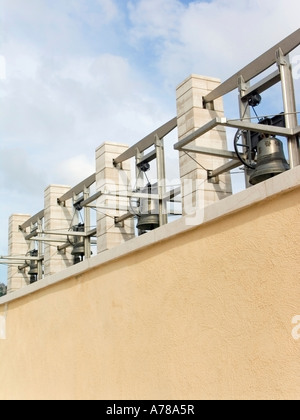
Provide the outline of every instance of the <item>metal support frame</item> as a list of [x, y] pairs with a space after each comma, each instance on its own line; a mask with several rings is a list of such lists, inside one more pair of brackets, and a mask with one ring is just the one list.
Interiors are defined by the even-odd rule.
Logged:
[[[292, 71], [288, 58], [288, 54], [300, 45], [300, 28], [274, 46], [231, 77], [203, 98], [204, 106], [210, 110], [214, 100], [227, 94], [236, 89], [240, 90], [238, 96], [240, 116], [240, 120], [228, 120], [225, 118], [215, 118], [203, 126], [174, 145], [174, 149], [180, 151], [190, 151], [202, 154], [209, 154], [213, 156], [226, 158], [230, 159], [228, 163], [208, 173], [208, 179], [240, 166], [235, 152], [230, 152], [217, 150], [206, 148], [189, 146], [190, 143], [218, 126], [235, 128], [239, 130], [251, 131], [276, 136], [282, 136], [287, 138], [290, 167], [292, 168], [300, 164], [300, 151], [299, 138], [300, 128], [297, 121], [297, 117], [295, 95], [293, 82]], [[252, 93], [262, 93], [281, 81], [286, 127], [270, 126], [252, 123], [251, 120], [250, 110], [248, 106], [248, 99]], [[277, 64], [278, 69], [252, 86], [250, 85], [250, 81], [275, 64]], [[248, 170], [246, 167], [245, 174], [246, 187], [250, 187]]]
[[300, 29], [297, 30], [267, 51], [231, 77], [207, 95], [204, 98], [204, 103], [212, 102], [216, 99], [225, 95], [238, 88], [238, 80], [241, 75], [246, 83], [253, 79], [269, 68], [276, 63], [276, 52], [280, 47], [284, 55], [287, 55], [300, 45]]
[[167, 215], [167, 208], [166, 201], [162, 199], [166, 191], [166, 178], [165, 165], [164, 144], [164, 140], [160, 138], [156, 134], [155, 139], [155, 144], [157, 163], [157, 175], [159, 203], [159, 225], [161, 226], [167, 224], [168, 220]]
[[[285, 119], [286, 127], [291, 129], [295, 129], [298, 124], [297, 120], [296, 107], [296, 103], [294, 89], [293, 79], [291, 66], [289, 60], [287, 56], [286, 57], [280, 47], [276, 52], [277, 65], [278, 65], [281, 77], [282, 94], [284, 107]], [[294, 134], [288, 137], [288, 151], [289, 155], [290, 167], [292, 168], [300, 164], [299, 145], [299, 140], [298, 135]]]
[[[128, 198], [149, 199], [149, 194], [142, 193], [145, 188], [145, 182], [144, 175], [141, 169], [142, 164], [151, 162], [156, 158], [157, 174], [157, 184], [158, 194], [151, 194], [151, 199], [158, 200], [159, 206], [159, 225], [161, 226], [168, 223], [167, 206], [167, 202], [175, 190], [169, 195], [166, 192], [166, 177], [165, 166], [164, 143], [164, 137], [177, 127], [177, 118], [174, 118], [150, 134], [116, 158], [113, 161], [114, 166], [117, 167], [123, 162], [132, 158], [135, 158], [136, 175], [136, 191], [132, 192], [129, 191], [125, 194]], [[126, 220], [135, 216], [136, 216], [136, 213], [130, 211], [114, 219], [116, 224], [122, 223]], [[154, 145], [154, 149], [146, 154], [145, 151]], [[144, 233], [138, 229], [138, 235]], [[114, 193], [117, 195], [121, 196], [124, 194]], [[175, 192], [179, 194], [180, 190]]]
[[[267, 134], [274, 136], [282, 136], [287, 138], [290, 167], [292, 168], [300, 164], [300, 151], [299, 138], [300, 128], [298, 124], [297, 117], [295, 95], [293, 82], [292, 71], [288, 58], [288, 54], [300, 45], [300, 28], [270, 49], [227, 80], [203, 98], [204, 105], [209, 109], [214, 100], [238, 88], [239, 92], [238, 99], [239, 103], [240, 119], [234, 120], [229, 120], [225, 118], [215, 118], [203, 126], [174, 145], [174, 149], [180, 151], [193, 152], [231, 159], [226, 164], [208, 173], [208, 179], [240, 166], [235, 152], [215, 150], [208, 148], [189, 146], [190, 143], [218, 126], [228, 127], [246, 131], [250, 134], [250, 131]], [[260, 124], [252, 123], [248, 101], [251, 94], [263, 92], [279, 82], [281, 82], [284, 107], [285, 123], [285, 127], [271, 126]], [[250, 81], [276, 63], [279, 69], [252, 86], [250, 85]], [[246, 187], [250, 187], [249, 180], [249, 172], [246, 167], [245, 174]]]

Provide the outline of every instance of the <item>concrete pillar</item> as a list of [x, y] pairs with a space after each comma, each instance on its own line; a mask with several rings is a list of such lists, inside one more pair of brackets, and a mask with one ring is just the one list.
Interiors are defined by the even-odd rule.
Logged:
[[[12, 214], [9, 219], [9, 231], [8, 248], [9, 256], [25, 256], [30, 250], [30, 245], [29, 241], [26, 241], [23, 234], [19, 229], [19, 226], [26, 222], [31, 216], [26, 214]], [[27, 285], [29, 279], [25, 271], [18, 271], [18, 265], [9, 265], [8, 268], [7, 293], [13, 292]], [[25, 258], [24, 261], [25, 264]]]
[[[222, 199], [232, 194], [232, 187], [230, 174], [220, 174], [218, 184], [207, 180], [207, 170], [212, 170], [219, 167], [229, 160], [221, 158], [195, 153], [188, 153], [180, 152], [180, 173], [182, 188], [183, 214], [191, 214], [195, 209], [203, 208], [212, 203]], [[179, 141], [216, 117], [220, 117], [224, 116], [223, 102], [222, 98], [215, 100], [213, 106], [213, 110], [203, 108], [203, 97], [216, 88], [221, 82], [217, 79], [201, 76], [193, 74], [181, 83], [176, 90], [178, 126], [178, 133]], [[218, 127], [212, 130], [188, 145], [193, 146], [199, 146], [227, 150], [226, 128]]]
[[97, 209], [97, 252], [99, 253], [112, 248], [134, 237], [134, 227], [133, 218], [127, 219], [121, 226], [115, 226], [114, 218], [127, 212], [129, 208], [129, 202], [128, 198], [115, 196], [114, 193], [120, 192], [124, 195], [131, 187], [130, 181], [131, 175], [130, 161], [123, 162], [121, 168], [114, 167], [113, 160], [127, 150], [129, 146], [120, 144], [106, 142], [96, 149], [96, 192], [102, 191], [103, 195], [98, 198], [96, 203]]
[[[44, 231], [67, 231], [70, 229], [74, 212], [71, 200], [70, 200], [64, 205], [59, 205], [56, 200], [70, 190], [70, 186], [50, 185], [45, 189], [44, 200]], [[57, 251], [57, 246], [63, 244], [60, 242], [45, 242], [44, 249], [44, 275], [48, 276], [61, 271], [70, 266], [73, 265], [72, 248], [70, 247], [62, 251]], [[51, 239], [57, 239], [61, 240], [66, 238], [64, 236], [56, 235], [51, 235]]]

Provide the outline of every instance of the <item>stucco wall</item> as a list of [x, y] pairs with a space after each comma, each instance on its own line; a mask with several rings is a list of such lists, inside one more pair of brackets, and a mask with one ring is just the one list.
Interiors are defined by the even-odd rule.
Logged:
[[[6, 327], [6, 339], [0, 340], [0, 399], [260, 399], [298, 399], [300, 395], [300, 342], [292, 338], [292, 318], [300, 313], [299, 251], [300, 237], [299, 183], [296, 189], [288, 189], [223, 216], [161, 241], [145, 246], [146, 237], [133, 239], [144, 244], [140, 250], [89, 269], [81, 273], [14, 300], [0, 299], [0, 316]], [[243, 192], [223, 200], [246, 200]], [[251, 188], [254, 195], [263, 190], [263, 184]], [[171, 232], [171, 224], [164, 228]]]

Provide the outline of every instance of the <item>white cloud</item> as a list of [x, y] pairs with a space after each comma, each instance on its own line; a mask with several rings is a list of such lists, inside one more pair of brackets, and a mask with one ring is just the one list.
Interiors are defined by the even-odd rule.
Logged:
[[118, 19], [119, 15], [119, 10], [117, 5], [114, 0], [97, 0], [97, 2], [100, 6], [101, 7], [103, 12], [104, 12], [104, 21], [107, 23], [113, 21], [114, 19]]
[[177, 0], [160, 0], [152, 1], [142, 0], [130, 4], [130, 14], [133, 26], [131, 32], [133, 39], [132, 43], [140, 48], [148, 45], [157, 56], [156, 68], [170, 88], [175, 86], [191, 73], [195, 73], [217, 77], [223, 80], [232, 74], [297, 29], [299, 25], [300, 4], [298, 0], [279, 0], [275, 2], [271, 0], [215, 0], [210, 2], [194, 1], [184, 6]]
[[128, 5], [130, 16], [133, 26], [131, 33], [133, 43], [135, 43], [146, 38], [149, 39], [155, 39], [159, 38], [170, 39], [170, 37], [175, 36], [178, 32], [178, 23], [182, 14], [184, 11], [184, 5], [178, 0], [142, 0], [137, 2], [129, 2]]
[[53, 169], [60, 175], [56, 178], [63, 178], [66, 185], [74, 186], [91, 175], [95, 172], [95, 166], [94, 161], [89, 160], [85, 154], [76, 155], [72, 156], [68, 159], [67, 159], [62, 162], [58, 162], [57, 166]]

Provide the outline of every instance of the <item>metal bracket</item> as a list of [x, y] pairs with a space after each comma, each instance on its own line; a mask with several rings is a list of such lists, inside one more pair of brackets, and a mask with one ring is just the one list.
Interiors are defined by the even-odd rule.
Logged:
[[220, 180], [219, 181], [219, 177], [218, 175], [214, 175], [212, 170], [208, 170], [207, 173], [207, 179], [209, 183], [214, 184], [219, 184]]

